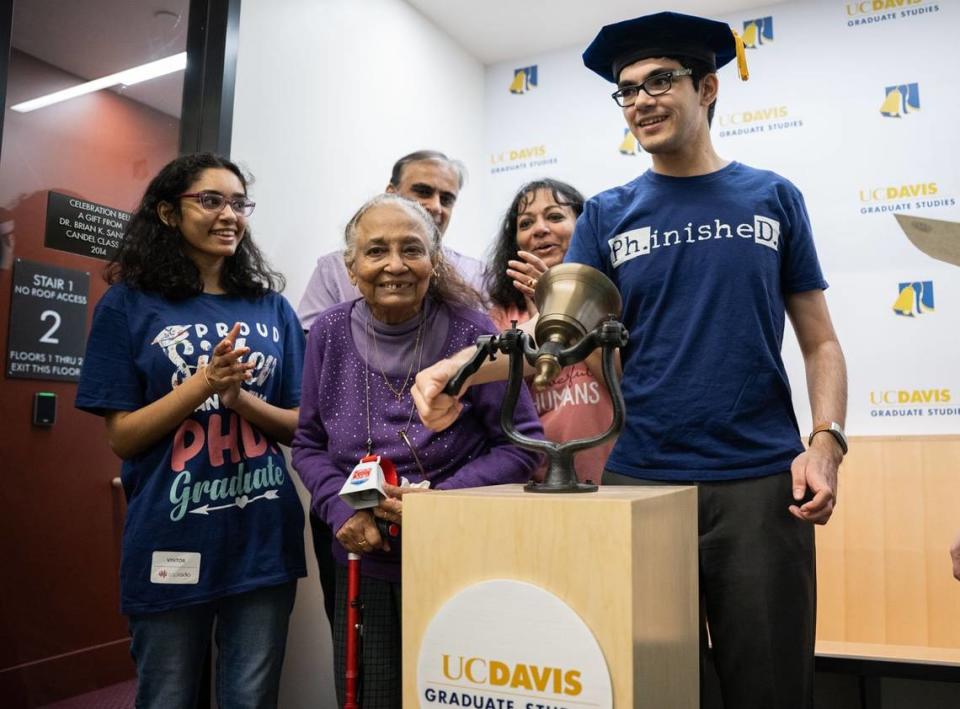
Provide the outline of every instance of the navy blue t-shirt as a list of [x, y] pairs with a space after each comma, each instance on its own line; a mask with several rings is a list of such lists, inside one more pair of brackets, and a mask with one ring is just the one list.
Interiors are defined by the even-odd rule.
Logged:
[[[305, 577], [302, 507], [281, 451], [265, 434], [221, 404], [215, 394], [156, 444], [122, 463], [122, 482], [128, 500], [121, 567], [122, 611], [128, 615], [158, 612]], [[298, 407], [305, 340], [294, 311], [283, 297], [273, 292], [256, 300], [207, 293], [177, 302], [122, 285], [112, 285], [96, 307], [75, 406], [94, 413], [137, 410], [164, 396], [210, 359], [214, 347], [237, 321], [242, 327], [237, 344], [251, 349], [243, 360], [256, 362], [252, 380], [242, 385], [251, 393], [281, 408]]]
[[800, 192], [783, 177], [734, 162], [715, 173], [678, 179], [649, 171], [627, 184], [601, 193], [588, 201], [576, 227], [565, 261], [587, 264], [605, 272], [619, 288], [624, 304], [622, 319], [631, 336], [622, 354], [626, 423], [606, 466], [610, 471], [633, 477], [677, 481], [718, 480], [756, 477], [787, 471], [793, 458], [803, 451], [781, 354], [786, 294], [826, 288], [815, 250], [806, 209]]

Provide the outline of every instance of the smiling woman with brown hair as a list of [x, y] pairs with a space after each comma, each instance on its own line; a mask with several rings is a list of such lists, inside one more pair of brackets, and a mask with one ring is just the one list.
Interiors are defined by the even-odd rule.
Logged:
[[[346, 553], [362, 554], [360, 599], [365, 610], [361, 665], [364, 709], [401, 706], [401, 672], [400, 544], [382, 538], [370, 510], [355, 510], [337, 496], [348, 475], [360, 459], [371, 454], [389, 459], [409, 485], [388, 488], [388, 497], [375, 515], [402, 522], [402, 496], [420, 484], [437, 490], [527, 481], [537, 462], [537, 455], [511, 445], [498, 424], [505, 387], [503, 383], [474, 386], [461, 400], [464, 413], [458, 425], [438, 434], [423, 427], [416, 415], [410, 391], [418, 370], [475, 343], [478, 336], [496, 331], [487, 317], [473, 309], [479, 298], [440, 258], [440, 236], [434, 221], [419, 204], [389, 193], [374, 198], [357, 212], [346, 227], [345, 262], [351, 278], [363, 297], [328, 309], [316, 318], [308, 336], [299, 424], [293, 445], [293, 461], [311, 495], [313, 510], [331, 527], [337, 540], [332, 545], [337, 567], [337, 600], [333, 627], [339, 704], [343, 703], [346, 608]], [[524, 395], [517, 405], [516, 426], [522, 434], [539, 436], [541, 429], [529, 397]]]
[[[578, 217], [583, 211], [584, 198], [581, 193], [569, 184], [553, 179], [542, 179], [523, 185], [516, 193], [503, 219], [485, 279], [493, 306], [489, 315], [500, 330], [511, 328], [513, 322], [524, 323], [537, 314], [534, 291], [537, 281], [547, 269], [563, 262]], [[531, 392], [547, 439], [561, 442], [596, 435], [606, 430], [612, 419], [612, 403], [600, 372], [591, 370], [591, 363], [582, 362], [564, 369], [547, 389]], [[605, 462], [616, 441], [610, 441], [604, 445], [578, 452], [574, 458], [578, 480], [599, 483]], [[535, 472], [535, 478], [541, 481], [546, 470], [544, 464]]]

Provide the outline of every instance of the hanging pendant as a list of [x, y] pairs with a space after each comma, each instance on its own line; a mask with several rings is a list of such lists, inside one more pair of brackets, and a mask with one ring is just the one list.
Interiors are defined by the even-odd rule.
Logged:
[[412, 456], [414, 462], [422, 478], [427, 479], [427, 474], [423, 466], [415, 446], [404, 428], [397, 432], [400, 439], [408, 449]]

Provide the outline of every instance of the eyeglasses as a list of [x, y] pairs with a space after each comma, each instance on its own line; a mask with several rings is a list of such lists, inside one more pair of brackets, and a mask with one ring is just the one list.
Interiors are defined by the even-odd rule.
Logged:
[[612, 93], [611, 97], [622, 107], [629, 107], [634, 105], [641, 89], [652, 97], [664, 94], [672, 88], [673, 79], [691, 75], [693, 70], [687, 68], [683, 68], [650, 76], [640, 84], [622, 87], [617, 91]]
[[181, 194], [177, 198], [194, 198], [201, 206], [205, 210], [213, 212], [221, 212], [228, 203], [234, 213], [239, 216], [248, 217], [253, 213], [256, 203], [244, 197], [234, 197], [228, 198], [218, 192], [212, 191], [201, 191], [203, 192]]

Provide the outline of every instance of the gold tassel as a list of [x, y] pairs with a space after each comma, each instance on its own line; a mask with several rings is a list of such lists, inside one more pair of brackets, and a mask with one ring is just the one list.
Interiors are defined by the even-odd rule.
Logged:
[[738, 72], [740, 79], [744, 81], [747, 81], [749, 77], [749, 72], [747, 66], [745, 48], [744, 43], [741, 37], [736, 31], [731, 28], [735, 43], [736, 49], [736, 56]]

